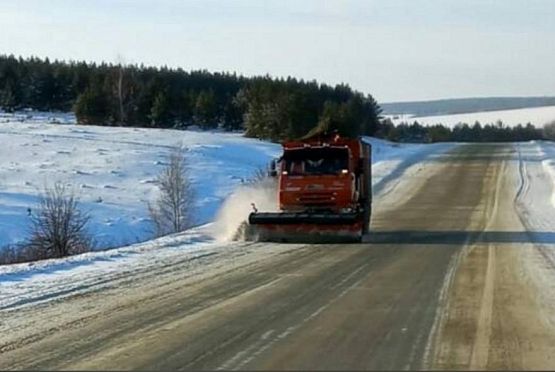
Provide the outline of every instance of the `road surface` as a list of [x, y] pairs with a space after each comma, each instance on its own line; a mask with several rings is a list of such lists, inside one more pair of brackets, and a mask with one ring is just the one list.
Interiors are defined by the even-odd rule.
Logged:
[[111, 286], [46, 303], [0, 311], [3, 332], [0, 336], [0, 369], [272, 369], [312, 369], [555, 369], [555, 331], [548, 318], [553, 311], [538, 293], [539, 289], [532, 278], [533, 266], [522, 264], [537, 249], [535, 235], [529, 232], [517, 206], [523, 186], [515, 145], [463, 145], [448, 153], [435, 156], [413, 169], [409, 183], [400, 179], [395, 187], [375, 200], [372, 233], [362, 245], [303, 245], [244, 244], [228, 257], [208, 262], [202, 273], [190, 273], [187, 262], [177, 262], [156, 272], [148, 271], [132, 276], [114, 278]]

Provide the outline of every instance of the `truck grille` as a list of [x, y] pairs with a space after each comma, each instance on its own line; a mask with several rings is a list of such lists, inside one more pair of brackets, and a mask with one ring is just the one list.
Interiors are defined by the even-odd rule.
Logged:
[[333, 192], [312, 192], [308, 193], [304, 193], [296, 199], [304, 205], [316, 205], [320, 206], [327, 205], [331, 205], [335, 204], [335, 197]]

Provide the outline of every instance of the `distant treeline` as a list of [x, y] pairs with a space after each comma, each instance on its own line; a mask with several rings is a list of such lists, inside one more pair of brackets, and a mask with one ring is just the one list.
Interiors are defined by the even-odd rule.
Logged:
[[74, 112], [79, 123], [116, 126], [132, 126], [166, 128], [184, 128], [195, 125], [205, 129], [220, 128], [231, 130], [244, 130], [248, 136], [274, 140], [278, 140], [301, 137], [315, 130], [336, 130], [345, 135], [374, 135], [378, 129], [380, 109], [373, 97], [353, 90], [347, 85], [332, 86], [293, 78], [277, 79], [267, 76], [249, 78], [227, 73], [212, 73], [205, 71], [185, 71], [180, 69], [149, 67], [141, 65], [122, 65], [118, 64], [52, 61], [33, 57], [26, 59], [0, 55], [0, 109], [11, 111], [27, 108], [44, 111], [57, 110]]
[[546, 125], [546, 127], [541, 129], [537, 128], [529, 123], [525, 125], [519, 125], [512, 127], [506, 126], [500, 121], [494, 124], [488, 124], [482, 125], [479, 121], [471, 125], [463, 123], [457, 125], [452, 128], [439, 124], [428, 126], [423, 126], [416, 121], [412, 123], [402, 123], [394, 126], [390, 121], [387, 120], [382, 123], [378, 135], [395, 142], [412, 142], [419, 143], [442, 142], [511, 142], [550, 139], [555, 140], [554, 124]]
[[[536, 129], [531, 124], [511, 128], [499, 123], [494, 125], [462, 124], [451, 129], [441, 125], [423, 126], [418, 123], [394, 125], [389, 121], [380, 119], [381, 108], [372, 96], [363, 94], [341, 84], [334, 86], [292, 78], [246, 77], [228, 73], [212, 73], [202, 70], [189, 72], [179, 69], [116, 64], [54, 61], [32, 57], [28, 58], [0, 55], [0, 110], [11, 111], [27, 108], [43, 111], [73, 111], [80, 124], [166, 128], [186, 128], [194, 125], [204, 129], [243, 130], [247, 136], [276, 141], [299, 138], [320, 131], [336, 130], [344, 136], [370, 135], [401, 142], [434, 142], [451, 141], [474, 142], [518, 141], [552, 138], [551, 131]], [[551, 97], [530, 99], [477, 99], [484, 104], [535, 104], [551, 102]], [[476, 105], [473, 99], [433, 101], [435, 109], [445, 104]]]

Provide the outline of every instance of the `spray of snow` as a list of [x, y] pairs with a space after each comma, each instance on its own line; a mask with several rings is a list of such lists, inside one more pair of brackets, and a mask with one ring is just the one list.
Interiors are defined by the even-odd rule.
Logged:
[[274, 179], [264, 179], [263, 181], [253, 184], [242, 185], [235, 190], [223, 203], [218, 213], [215, 221], [213, 225], [213, 237], [219, 241], [232, 241], [241, 227], [248, 219], [249, 214], [253, 211], [253, 205], [261, 212], [277, 212], [277, 186]]

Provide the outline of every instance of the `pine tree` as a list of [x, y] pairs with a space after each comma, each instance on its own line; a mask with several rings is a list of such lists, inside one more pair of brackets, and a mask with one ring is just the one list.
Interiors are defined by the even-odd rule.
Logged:
[[199, 93], [196, 100], [194, 111], [195, 118], [197, 123], [204, 129], [216, 128], [218, 125], [216, 113], [216, 105], [214, 93], [212, 90], [204, 90]]
[[242, 128], [243, 121], [243, 117], [241, 108], [238, 102], [234, 99], [228, 99], [225, 105], [223, 115], [223, 128], [227, 130], [237, 130]]
[[13, 112], [17, 107], [17, 101], [12, 86], [9, 84], [5, 86], [5, 88], [1, 91], [0, 92], [0, 108], [8, 112]]
[[159, 92], [155, 97], [150, 113], [151, 126], [156, 127], [167, 127], [171, 126], [169, 108], [167, 96], [164, 92]]
[[109, 123], [109, 108], [110, 106], [105, 93], [101, 90], [99, 85], [95, 84], [89, 88], [78, 97], [74, 106], [74, 110], [78, 123], [85, 124], [105, 125]]

